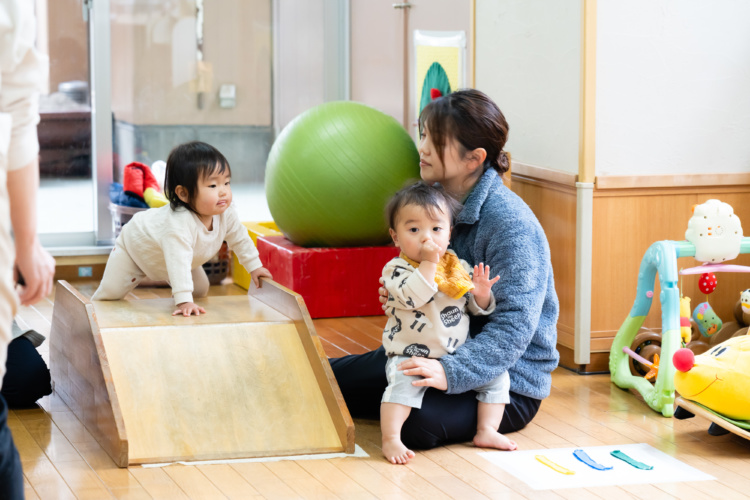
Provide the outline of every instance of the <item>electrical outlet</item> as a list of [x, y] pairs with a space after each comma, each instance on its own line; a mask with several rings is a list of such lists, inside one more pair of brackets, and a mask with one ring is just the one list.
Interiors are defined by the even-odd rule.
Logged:
[[78, 269], [78, 277], [92, 277], [93, 275], [93, 270], [91, 266], [79, 266]]
[[219, 90], [219, 104], [221, 108], [234, 108], [236, 104], [236, 86], [233, 84], [222, 84]]

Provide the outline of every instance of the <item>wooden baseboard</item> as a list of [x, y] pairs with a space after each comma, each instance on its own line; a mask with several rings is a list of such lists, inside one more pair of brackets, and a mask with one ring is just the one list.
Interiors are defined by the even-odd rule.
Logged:
[[[106, 264], [92, 264], [94, 265], [56, 266], [54, 279], [58, 280], [75, 281], [83, 279], [101, 280]], [[91, 268], [91, 272], [89, 276], [87, 276], [88, 270], [82, 271], [78, 268]]]
[[577, 364], [574, 360], [574, 353], [572, 348], [558, 344], [557, 349], [560, 354], [560, 359], [559, 366], [570, 370], [582, 375], [608, 373], [609, 371], [609, 352], [592, 352], [590, 355], [590, 362], [587, 364]]
[[528, 181], [537, 181], [549, 184], [556, 184], [574, 189], [577, 181], [577, 175], [572, 173], [537, 166], [514, 161], [513, 166], [512, 177], [524, 178]]
[[639, 175], [617, 176], [597, 176], [595, 181], [597, 190], [615, 189], [684, 188], [695, 188], [704, 189], [709, 186], [713, 187], [724, 186], [734, 188], [750, 185], [750, 173], [740, 172], [736, 173], [685, 174], [673, 175]]
[[101, 280], [108, 258], [109, 254], [99, 254], [95, 255], [61, 256], [55, 257], [56, 265], [54, 280], [77, 281], [83, 279]]

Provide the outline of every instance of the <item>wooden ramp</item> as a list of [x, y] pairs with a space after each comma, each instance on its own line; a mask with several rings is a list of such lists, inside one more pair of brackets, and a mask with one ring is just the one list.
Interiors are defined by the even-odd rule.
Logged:
[[66, 281], [58, 282], [50, 338], [50, 364], [56, 391], [119, 466], [176, 461], [242, 458], [354, 451], [354, 427], [301, 296], [266, 279], [260, 289], [251, 288], [248, 295], [209, 297], [196, 301], [207, 309], [207, 314], [188, 318], [171, 316], [173, 299], [154, 299], [91, 302]]

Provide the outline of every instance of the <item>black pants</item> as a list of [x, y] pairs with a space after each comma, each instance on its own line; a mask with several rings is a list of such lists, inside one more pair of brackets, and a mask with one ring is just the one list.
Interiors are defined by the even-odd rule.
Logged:
[[8, 356], [6, 364], [6, 373], [3, 379], [2, 388], [0, 392], [7, 402], [9, 408], [20, 408], [33, 406], [38, 399], [51, 393], [51, 381], [49, 369], [37, 350], [27, 338], [21, 336], [13, 340], [8, 347]]
[[10, 430], [7, 425], [7, 421], [8, 409], [5, 400], [0, 395], [0, 499], [16, 500], [24, 498], [24, 489], [22, 468], [19, 455], [15, 447]]
[[[412, 410], [402, 429], [402, 440], [407, 447], [418, 449], [428, 449], [450, 443], [471, 441], [476, 433], [477, 417], [477, 400], [475, 391], [455, 395], [451, 395], [429, 387], [424, 396], [421, 409]], [[379, 418], [381, 398], [387, 385], [385, 366], [387, 359], [382, 345], [379, 349], [360, 355], [351, 355], [330, 360], [331, 366], [349, 410], [353, 417], [368, 418]], [[522, 429], [534, 418], [541, 404], [540, 400], [510, 392], [510, 403], [506, 405], [499, 431], [504, 434]]]

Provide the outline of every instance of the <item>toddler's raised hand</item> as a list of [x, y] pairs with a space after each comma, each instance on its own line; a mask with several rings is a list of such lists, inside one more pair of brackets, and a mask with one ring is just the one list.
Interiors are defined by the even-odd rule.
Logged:
[[478, 304], [484, 308], [486, 308], [482, 306], [483, 302], [488, 304], [492, 286], [500, 279], [499, 275], [491, 279], [490, 278], [490, 267], [482, 263], [474, 266], [472, 283], [476, 286], [472, 292]]

